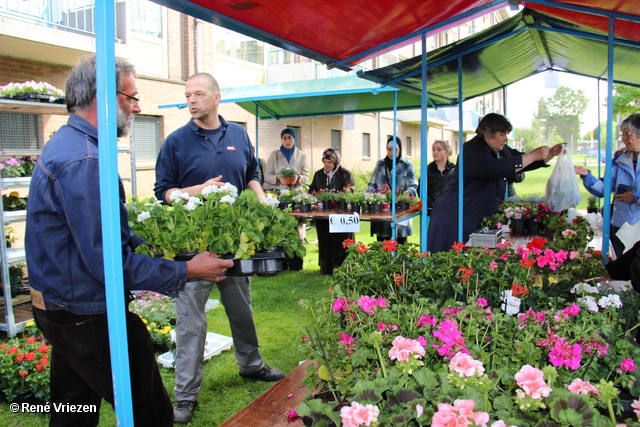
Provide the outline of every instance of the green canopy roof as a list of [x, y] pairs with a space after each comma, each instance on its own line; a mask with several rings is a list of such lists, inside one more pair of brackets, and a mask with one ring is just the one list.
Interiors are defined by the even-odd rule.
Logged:
[[[462, 95], [465, 100], [495, 91], [517, 81], [546, 70], [557, 70], [606, 80], [608, 70], [607, 57], [607, 35], [601, 32], [528, 9], [525, 9], [516, 15], [492, 27], [427, 54], [427, 87], [429, 99], [436, 99], [439, 105], [457, 105], [458, 93], [458, 59], [462, 59]], [[422, 90], [421, 55], [413, 58], [375, 70], [358, 73], [362, 78], [419, 94]], [[640, 86], [640, 74], [637, 69], [640, 62], [640, 43], [618, 38], [615, 41], [613, 74], [615, 82]]]
[[[221, 89], [221, 102], [226, 103], [233, 102], [252, 114], [256, 114], [256, 106], [258, 106], [257, 114], [260, 119], [281, 119], [285, 118], [326, 116], [384, 111], [392, 111], [394, 104], [394, 91], [398, 94], [398, 110], [417, 109], [421, 108], [421, 99], [419, 94], [402, 91], [390, 87], [381, 88], [378, 84], [359, 78], [353, 74], [341, 77], [267, 84]], [[174, 107], [185, 108], [186, 103], [159, 106], [161, 108]]]

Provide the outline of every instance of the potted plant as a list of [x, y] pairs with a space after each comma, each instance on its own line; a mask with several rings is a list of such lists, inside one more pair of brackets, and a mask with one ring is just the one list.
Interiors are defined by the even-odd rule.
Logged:
[[[293, 203], [297, 206], [299, 206], [299, 211], [304, 212], [310, 212], [312, 204], [316, 202], [316, 198], [312, 195], [306, 192], [302, 191], [298, 191], [293, 197]], [[294, 212], [296, 209], [294, 207]]]
[[311, 193], [316, 198], [318, 210], [330, 210], [333, 202], [336, 198], [336, 194], [335, 190], [319, 190]]
[[31, 176], [36, 163], [38, 159], [31, 156], [24, 156], [20, 158], [12, 157], [8, 159], [3, 160], [0, 164], [0, 172], [3, 177], [18, 177]]
[[414, 197], [404, 192], [397, 191], [396, 196], [396, 205], [397, 209], [402, 210], [408, 210], [410, 205], [414, 198]]
[[296, 183], [298, 174], [298, 171], [294, 168], [282, 168], [279, 174], [282, 178], [281, 179], [282, 184], [288, 185], [292, 185]]
[[587, 213], [598, 213], [598, 198], [594, 196], [590, 196], [587, 200]]
[[344, 191], [343, 194], [342, 199], [348, 204], [347, 209], [353, 212], [360, 212], [360, 209], [365, 202], [364, 199], [364, 190], [356, 187], [351, 187]]
[[290, 208], [291, 204], [293, 201], [293, 195], [291, 191], [286, 189], [279, 192], [278, 196], [279, 204], [279, 208], [282, 210], [286, 210], [284, 209]]
[[28, 81], [23, 83], [15, 83], [11, 82], [0, 89], [0, 96], [5, 98], [39, 102], [64, 102], [64, 92], [45, 82]]
[[375, 192], [364, 192], [363, 198], [366, 202], [370, 204], [372, 213], [378, 213], [382, 211], [382, 204], [388, 203], [388, 197], [387, 193]]
[[[237, 260], [246, 260], [277, 247], [281, 248], [273, 257], [305, 256], [305, 247], [300, 245], [295, 229], [296, 219], [277, 208], [279, 201], [274, 197], [267, 197], [265, 205], [260, 202], [254, 192], [246, 191], [238, 196], [236, 188], [228, 183], [221, 187], [213, 186], [205, 188], [199, 197], [191, 197], [187, 194], [175, 190], [170, 196], [174, 204], [170, 206], [160, 204], [154, 199], [139, 200], [133, 197], [129, 209], [129, 219], [135, 234], [146, 240], [146, 244], [135, 248], [137, 253], [174, 260], [178, 254], [193, 254], [205, 251], [216, 253]], [[235, 274], [231, 268], [227, 273]]]
[[17, 191], [13, 191], [8, 194], [2, 194], [3, 211], [10, 211], [25, 210], [27, 202], [27, 197], [21, 197]]

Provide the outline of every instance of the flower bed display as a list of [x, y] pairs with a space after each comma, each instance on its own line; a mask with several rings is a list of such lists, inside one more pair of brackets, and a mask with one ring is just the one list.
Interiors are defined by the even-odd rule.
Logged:
[[0, 88], [0, 97], [11, 99], [21, 100], [35, 102], [64, 103], [65, 96], [63, 91], [46, 82], [27, 81], [23, 83], [16, 83], [12, 82]]
[[135, 294], [134, 299], [129, 305], [130, 311], [140, 316], [146, 325], [151, 335], [154, 348], [157, 352], [163, 352], [172, 347], [172, 343], [171, 332], [176, 323], [177, 315], [173, 299], [164, 295], [149, 291], [142, 291]]
[[236, 188], [228, 183], [221, 187], [213, 186], [205, 188], [200, 197], [190, 197], [185, 193], [174, 191], [170, 196], [173, 202], [171, 206], [161, 204], [155, 199], [140, 200], [133, 197], [129, 210], [129, 218], [134, 233], [145, 240], [148, 245], [141, 245], [136, 249], [137, 253], [169, 259], [173, 259], [180, 254], [192, 254], [207, 251], [222, 255], [230, 254], [235, 259], [248, 259], [259, 251], [281, 247], [288, 257], [305, 255], [306, 249], [300, 244], [295, 229], [296, 219], [278, 209], [279, 200], [268, 193], [265, 204], [261, 203], [253, 191], [245, 191], [238, 196]]
[[[391, 241], [366, 245], [349, 240], [348, 256], [343, 266], [335, 271], [334, 298], [307, 304], [314, 314], [314, 325], [303, 339], [308, 356], [317, 360], [318, 369], [311, 369], [307, 382], [317, 393], [298, 407], [296, 412], [307, 419], [307, 425], [322, 426], [398, 425], [413, 426], [615, 426], [620, 419], [637, 425], [637, 415], [622, 409], [619, 392], [624, 388], [637, 398], [639, 391], [636, 385], [640, 348], [633, 340], [638, 323], [638, 294], [632, 290], [619, 292], [595, 279], [605, 274], [601, 255], [595, 250], [562, 250], [563, 243], [536, 239], [524, 248], [501, 247], [494, 249], [456, 247], [451, 251], [437, 254], [419, 253], [415, 245], [399, 245]], [[632, 405], [640, 414], [640, 401]]]
[[29, 156], [22, 156], [24, 157], [17, 158], [11, 157], [0, 162], [0, 172], [3, 177], [16, 177], [31, 176], [36, 163], [38, 159], [37, 157]]

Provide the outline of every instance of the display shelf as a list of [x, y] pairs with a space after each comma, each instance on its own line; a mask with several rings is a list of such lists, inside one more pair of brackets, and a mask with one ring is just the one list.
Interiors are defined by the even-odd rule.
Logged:
[[25, 177], [9, 177], [0, 179], [0, 185], [3, 190], [5, 189], [25, 187], [29, 187], [31, 179], [30, 175]]
[[0, 98], [0, 111], [7, 112], [14, 112], [34, 114], [56, 115], [67, 114], [66, 105], [64, 104], [59, 104], [36, 102], [14, 100], [4, 99]]
[[5, 224], [16, 222], [22, 222], [26, 220], [26, 210], [18, 210], [14, 211], [3, 211], [2, 215]]

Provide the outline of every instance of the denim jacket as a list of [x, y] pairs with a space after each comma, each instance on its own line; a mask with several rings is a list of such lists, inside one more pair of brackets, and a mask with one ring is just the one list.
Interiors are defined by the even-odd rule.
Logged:
[[[47, 310], [66, 310], [78, 314], [97, 314], [106, 312], [105, 282], [100, 198], [97, 129], [79, 116], [71, 114], [67, 124], [61, 127], [45, 146], [33, 172], [27, 206], [27, 218], [25, 240], [28, 273], [32, 289], [42, 294], [44, 305]], [[134, 254], [135, 247], [143, 241], [133, 234], [129, 225], [122, 183], [119, 179], [120, 211], [120, 229], [125, 290], [149, 290], [174, 295], [185, 286], [187, 277], [186, 263], [152, 258], [145, 255]]]
[[[634, 202], [630, 204], [620, 200], [614, 200], [613, 207], [611, 222], [612, 226], [621, 227], [627, 221], [631, 226], [640, 220], [640, 205], [637, 203], [640, 197], [640, 170], [634, 170], [633, 164], [632, 153], [628, 152], [623, 152], [618, 154], [612, 159], [611, 180], [611, 190], [615, 195], [618, 185], [622, 184], [634, 187]], [[605, 193], [604, 183], [604, 179], [599, 179], [592, 175], [590, 171], [587, 176], [581, 177], [584, 185], [588, 192], [597, 197], [604, 197]]]

